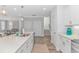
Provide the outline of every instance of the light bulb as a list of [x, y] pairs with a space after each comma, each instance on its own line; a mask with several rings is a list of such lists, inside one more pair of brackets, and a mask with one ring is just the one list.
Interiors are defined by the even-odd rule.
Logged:
[[16, 8], [13, 9], [16, 11]]
[[43, 8], [43, 10], [46, 10], [46, 8]]
[[6, 14], [6, 11], [4, 10], [1, 11], [3, 12], [1, 13]]
[[21, 22], [22, 21], [25, 19], [21, 18]]

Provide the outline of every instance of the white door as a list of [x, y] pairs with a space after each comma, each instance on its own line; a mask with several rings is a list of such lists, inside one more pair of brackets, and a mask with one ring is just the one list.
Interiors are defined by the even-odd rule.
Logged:
[[33, 26], [33, 22], [30, 20], [24, 20], [24, 28], [25, 32], [29, 32], [32, 31]]

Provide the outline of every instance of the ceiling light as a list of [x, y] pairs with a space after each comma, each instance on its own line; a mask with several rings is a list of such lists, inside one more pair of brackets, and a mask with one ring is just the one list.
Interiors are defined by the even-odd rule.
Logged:
[[22, 21], [25, 19], [21, 18], [21, 22]]
[[43, 10], [46, 10], [46, 8], [43, 8]]
[[13, 9], [16, 11], [16, 8]]
[[4, 10], [1, 11], [3, 12], [1, 13], [6, 14], [6, 11]]

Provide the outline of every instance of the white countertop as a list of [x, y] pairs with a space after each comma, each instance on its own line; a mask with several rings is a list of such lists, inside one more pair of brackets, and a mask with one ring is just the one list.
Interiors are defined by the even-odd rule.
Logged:
[[[13, 35], [2, 37], [0, 37], [0, 53], [13, 53], [17, 51], [25, 41], [29, 39], [33, 33], [34, 32], [30, 33], [30, 35], [25, 37], [20, 37]], [[4, 39], [5, 39], [5, 40], [4, 41]]]
[[74, 40], [79, 39], [79, 35], [75, 35], [75, 34], [72, 35], [60, 34], [59, 35], [69, 39], [72, 40]]

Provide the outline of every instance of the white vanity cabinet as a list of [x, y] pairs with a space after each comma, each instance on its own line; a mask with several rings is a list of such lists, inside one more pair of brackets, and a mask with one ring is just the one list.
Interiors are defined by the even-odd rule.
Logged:
[[64, 51], [62, 52], [66, 53], [70, 53], [71, 51], [71, 40], [70, 39], [68, 40], [64, 39], [63, 43], [64, 41]]
[[[17, 53], [31, 53], [32, 52], [33, 44], [34, 44], [33, 35], [30, 37], [29, 38], [29, 39], [25, 41], [22, 45], [16, 52]], [[24, 37], [24, 39], [25, 39], [25, 38]]]
[[60, 48], [61, 46], [60, 50], [64, 53], [79, 53], [79, 36], [73, 35], [68, 36], [63, 34], [60, 34], [59, 36], [61, 40], [61, 43]]
[[60, 35], [61, 43], [60, 48], [61, 46], [60, 50], [64, 53], [70, 53], [71, 51], [71, 40], [65, 37], [61, 36]]
[[15, 34], [7, 36], [1, 37], [0, 38], [0, 53], [31, 53], [32, 51], [33, 46], [34, 42], [34, 37], [33, 32], [30, 32], [26, 34], [30, 34], [25, 36], [19, 37], [21, 36], [16, 36]]

